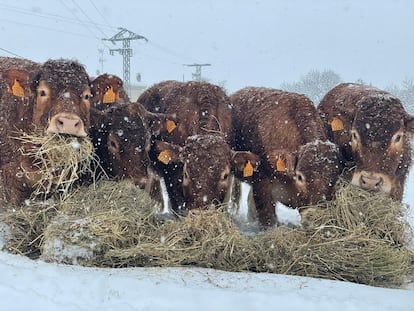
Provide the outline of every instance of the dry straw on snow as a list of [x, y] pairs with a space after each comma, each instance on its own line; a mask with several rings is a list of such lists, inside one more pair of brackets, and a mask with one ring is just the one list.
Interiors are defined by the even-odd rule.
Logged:
[[[402, 286], [412, 268], [413, 253], [408, 246], [411, 231], [404, 218], [404, 206], [380, 194], [371, 194], [350, 185], [343, 187], [338, 191], [336, 201], [321, 206], [319, 211], [308, 214], [301, 228], [293, 229], [281, 227], [253, 236], [242, 234], [228, 214], [220, 210], [195, 211], [178, 221], [158, 222], [155, 214], [156, 204], [145, 193], [126, 182], [101, 181], [94, 187], [84, 188], [53, 207], [54, 219], [37, 217], [40, 221], [45, 220], [48, 224], [29, 225], [44, 229], [36, 241], [40, 241], [41, 257], [46, 260], [96, 266], [124, 267], [137, 266], [182, 266], [187, 265], [220, 269], [230, 271], [246, 271], [280, 273], [343, 280], [379, 286]], [[5, 219], [8, 224], [19, 221], [30, 223], [31, 219], [23, 220], [22, 211], [17, 211]], [[14, 251], [18, 247], [8, 245]], [[19, 243], [20, 248], [28, 243]], [[12, 244], [19, 242], [16, 237]]]

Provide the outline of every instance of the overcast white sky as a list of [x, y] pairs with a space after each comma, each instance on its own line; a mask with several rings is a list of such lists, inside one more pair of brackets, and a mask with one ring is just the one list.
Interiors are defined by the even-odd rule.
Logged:
[[277, 87], [284, 82], [294, 82], [313, 69], [320, 70], [331, 69], [338, 73], [345, 82], [360, 79], [380, 87], [401, 83], [405, 78], [414, 79], [414, 1], [408, 0], [242, 0], [152, 0], [145, 1], [107, 0], [36, 0], [6, 1], [0, 0], [0, 55], [13, 56], [3, 50], [37, 61], [44, 61], [50, 58], [75, 58], [85, 65], [92, 76], [100, 69], [98, 49], [104, 49], [103, 71], [122, 76], [122, 56], [117, 53], [113, 56], [109, 55], [108, 48], [120, 48], [122, 44], [113, 45], [100, 39], [112, 37], [118, 32], [118, 27], [123, 27], [148, 38], [149, 42], [141, 40], [131, 42], [134, 53], [131, 63], [131, 83], [136, 84], [136, 73], [141, 73], [141, 85], [149, 85], [166, 79], [189, 80], [194, 69], [182, 64], [211, 63], [211, 67], [203, 67], [202, 75], [214, 83], [224, 83], [229, 92], [250, 85]]

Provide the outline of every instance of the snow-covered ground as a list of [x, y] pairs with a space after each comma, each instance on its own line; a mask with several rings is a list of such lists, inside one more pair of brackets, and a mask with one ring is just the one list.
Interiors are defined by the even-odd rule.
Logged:
[[[25, 310], [77, 310], [124, 310], [259, 310], [313, 310], [322, 311], [326, 310], [403, 311], [414, 310], [414, 288], [411, 284], [408, 289], [387, 289], [336, 281], [262, 273], [235, 273], [199, 268], [139, 268], [117, 269], [90, 268], [47, 263], [40, 261], [33, 261], [21, 256], [0, 252], [0, 310], [10, 311]], [[405, 202], [414, 207], [414, 173], [411, 172], [406, 190]], [[414, 225], [414, 212], [412, 208], [409, 217], [411, 224]]]
[[207, 269], [193, 268], [144, 268], [110, 269], [86, 268], [78, 266], [67, 266], [34, 261], [18, 256], [0, 252], [0, 310], [57, 310], [61, 311], [100, 310], [181, 310], [268, 310], [313, 310], [317, 311], [332, 310], [378, 311], [383, 310], [413, 310], [414, 290], [386, 289], [335, 281], [280, 275], [248, 273], [233, 273]]

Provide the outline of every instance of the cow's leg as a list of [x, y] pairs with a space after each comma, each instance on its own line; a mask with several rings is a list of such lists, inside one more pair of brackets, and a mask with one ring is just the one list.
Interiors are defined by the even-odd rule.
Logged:
[[272, 184], [270, 180], [266, 178], [261, 178], [263, 179], [258, 180], [253, 183], [253, 195], [255, 206], [256, 206], [257, 216], [260, 224], [265, 227], [270, 227], [276, 225], [277, 221], [275, 210], [275, 204], [272, 198]]
[[175, 167], [174, 169], [164, 169], [164, 179], [166, 188], [173, 212], [179, 215], [185, 216], [189, 210], [185, 206], [185, 201], [182, 188], [182, 168]]

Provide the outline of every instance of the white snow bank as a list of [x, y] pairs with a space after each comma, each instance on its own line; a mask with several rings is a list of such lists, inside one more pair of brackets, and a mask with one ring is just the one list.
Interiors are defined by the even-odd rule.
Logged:
[[139, 268], [117, 269], [90, 268], [53, 264], [31, 260], [21, 256], [0, 252], [0, 288], [1, 310], [58, 310], [62, 311], [71, 310], [124, 310], [240, 310], [313, 310], [317, 311], [332, 310], [353, 310], [376, 311], [387, 310], [398, 311], [413, 310], [414, 290], [390, 289], [378, 288], [350, 283], [301, 277], [270, 274], [242, 273], [235, 273], [199, 268]]

